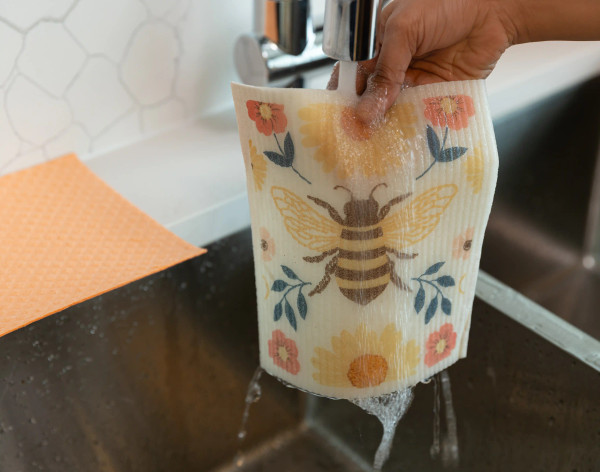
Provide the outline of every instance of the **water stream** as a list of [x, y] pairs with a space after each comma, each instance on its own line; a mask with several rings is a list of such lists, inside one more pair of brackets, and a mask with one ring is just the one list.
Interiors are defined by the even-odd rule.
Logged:
[[343, 94], [355, 96], [356, 94], [356, 80], [358, 63], [354, 62], [346, 61], [340, 61], [339, 64], [338, 87], [337, 90]]
[[[447, 468], [457, 467], [459, 462], [459, 452], [457, 430], [457, 423], [452, 398], [450, 377], [447, 371], [443, 371], [434, 377], [434, 402], [433, 411], [434, 415], [433, 430], [433, 443], [430, 449], [431, 459], [441, 458], [442, 464]], [[441, 417], [442, 406], [445, 414], [445, 430], [442, 435], [441, 421]]]
[[237, 436], [238, 440], [238, 451], [234, 459], [235, 466], [239, 468], [244, 465], [245, 460], [241, 448], [247, 434], [247, 426], [251, 405], [259, 401], [262, 395], [261, 387], [259, 382], [264, 370], [259, 366], [255, 371], [248, 387], [245, 399], [245, 406]]
[[409, 388], [404, 390], [377, 397], [364, 398], [351, 400], [351, 402], [378, 418], [383, 427], [383, 435], [379, 446], [376, 452], [373, 465], [374, 471], [380, 471], [389, 457], [397, 425], [408, 409], [413, 399], [413, 389]]

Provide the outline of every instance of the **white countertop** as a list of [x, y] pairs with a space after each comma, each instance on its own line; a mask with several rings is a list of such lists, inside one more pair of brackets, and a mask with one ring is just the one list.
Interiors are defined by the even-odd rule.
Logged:
[[[92, 170], [126, 198], [159, 222], [192, 244], [202, 246], [248, 226], [249, 218], [244, 170], [233, 109], [229, 109], [174, 130], [90, 159], [85, 162]], [[542, 99], [600, 74], [600, 42], [547, 42], [515, 46], [506, 52], [487, 81], [490, 105], [493, 118], [498, 119]]]

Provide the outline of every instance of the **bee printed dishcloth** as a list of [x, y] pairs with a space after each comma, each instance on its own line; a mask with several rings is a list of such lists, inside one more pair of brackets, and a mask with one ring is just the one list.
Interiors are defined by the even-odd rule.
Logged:
[[483, 238], [497, 178], [498, 155], [483, 81], [464, 81], [421, 86], [403, 90], [383, 121], [369, 128], [354, 116], [355, 100], [334, 91], [261, 88], [232, 84], [243, 157], [246, 167], [254, 249], [261, 365], [267, 372], [299, 388], [325, 396], [349, 399], [376, 396], [404, 389], [432, 376], [466, 355], [471, 314]]

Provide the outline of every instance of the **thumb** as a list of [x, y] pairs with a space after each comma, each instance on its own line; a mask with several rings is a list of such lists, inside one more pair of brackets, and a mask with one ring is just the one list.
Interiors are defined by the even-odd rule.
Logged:
[[408, 67], [412, 58], [412, 52], [404, 32], [388, 24], [386, 27], [386, 31], [373, 73], [368, 80], [367, 86], [357, 105], [357, 116], [364, 123], [369, 125], [382, 119], [387, 111], [394, 103], [402, 87]]

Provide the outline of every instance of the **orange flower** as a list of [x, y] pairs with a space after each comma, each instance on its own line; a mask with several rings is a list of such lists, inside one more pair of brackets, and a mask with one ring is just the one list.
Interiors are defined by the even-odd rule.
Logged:
[[273, 360], [276, 366], [277, 365], [295, 376], [300, 371], [300, 365], [298, 361], [298, 350], [296, 344], [292, 339], [286, 338], [282, 331], [276, 329], [272, 334], [272, 339], [268, 341], [268, 347], [269, 355]]
[[267, 262], [271, 260], [275, 254], [275, 246], [274, 241], [267, 230], [262, 226], [259, 231], [260, 235], [260, 247], [262, 251], [262, 259]]
[[457, 333], [454, 332], [452, 324], [448, 323], [442, 325], [439, 331], [431, 333], [426, 343], [426, 353], [424, 361], [427, 366], [431, 367], [450, 355], [456, 344]]
[[308, 148], [316, 148], [313, 157], [322, 164], [324, 172], [335, 171], [340, 179], [346, 179], [352, 176], [385, 176], [390, 169], [401, 168], [410, 155], [408, 140], [416, 135], [414, 125], [417, 121], [414, 111], [414, 105], [410, 103], [395, 104], [387, 113], [383, 122], [373, 126], [367, 126], [358, 119], [353, 108], [340, 104], [315, 103], [300, 109], [297, 116], [305, 123], [299, 128], [303, 136], [302, 144]]
[[453, 242], [453, 257], [456, 259], [463, 259], [465, 260], [469, 258], [470, 252], [472, 246], [472, 242], [474, 234], [474, 228], [471, 227], [455, 238]]
[[423, 100], [426, 106], [424, 113], [426, 118], [430, 120], [433, 125], [440, 126], [447, 126], [451, 129], [458, 130], [468, 126], [468, 118], [474, 115], [475, 111], [472, 98], [465, 95], [453, 95], [451, 96], [445, 96], [428, 98]]
[[283, 105], [261, 102], [252, 100], [248, 100], [246, 103], [248, 115], [255, 123], [258, 131], [266, 136], [270, 136], [273, 132], [278, 133], [285, 131], [287, 124], [287, 119], [283, 111], [284, 107]]

